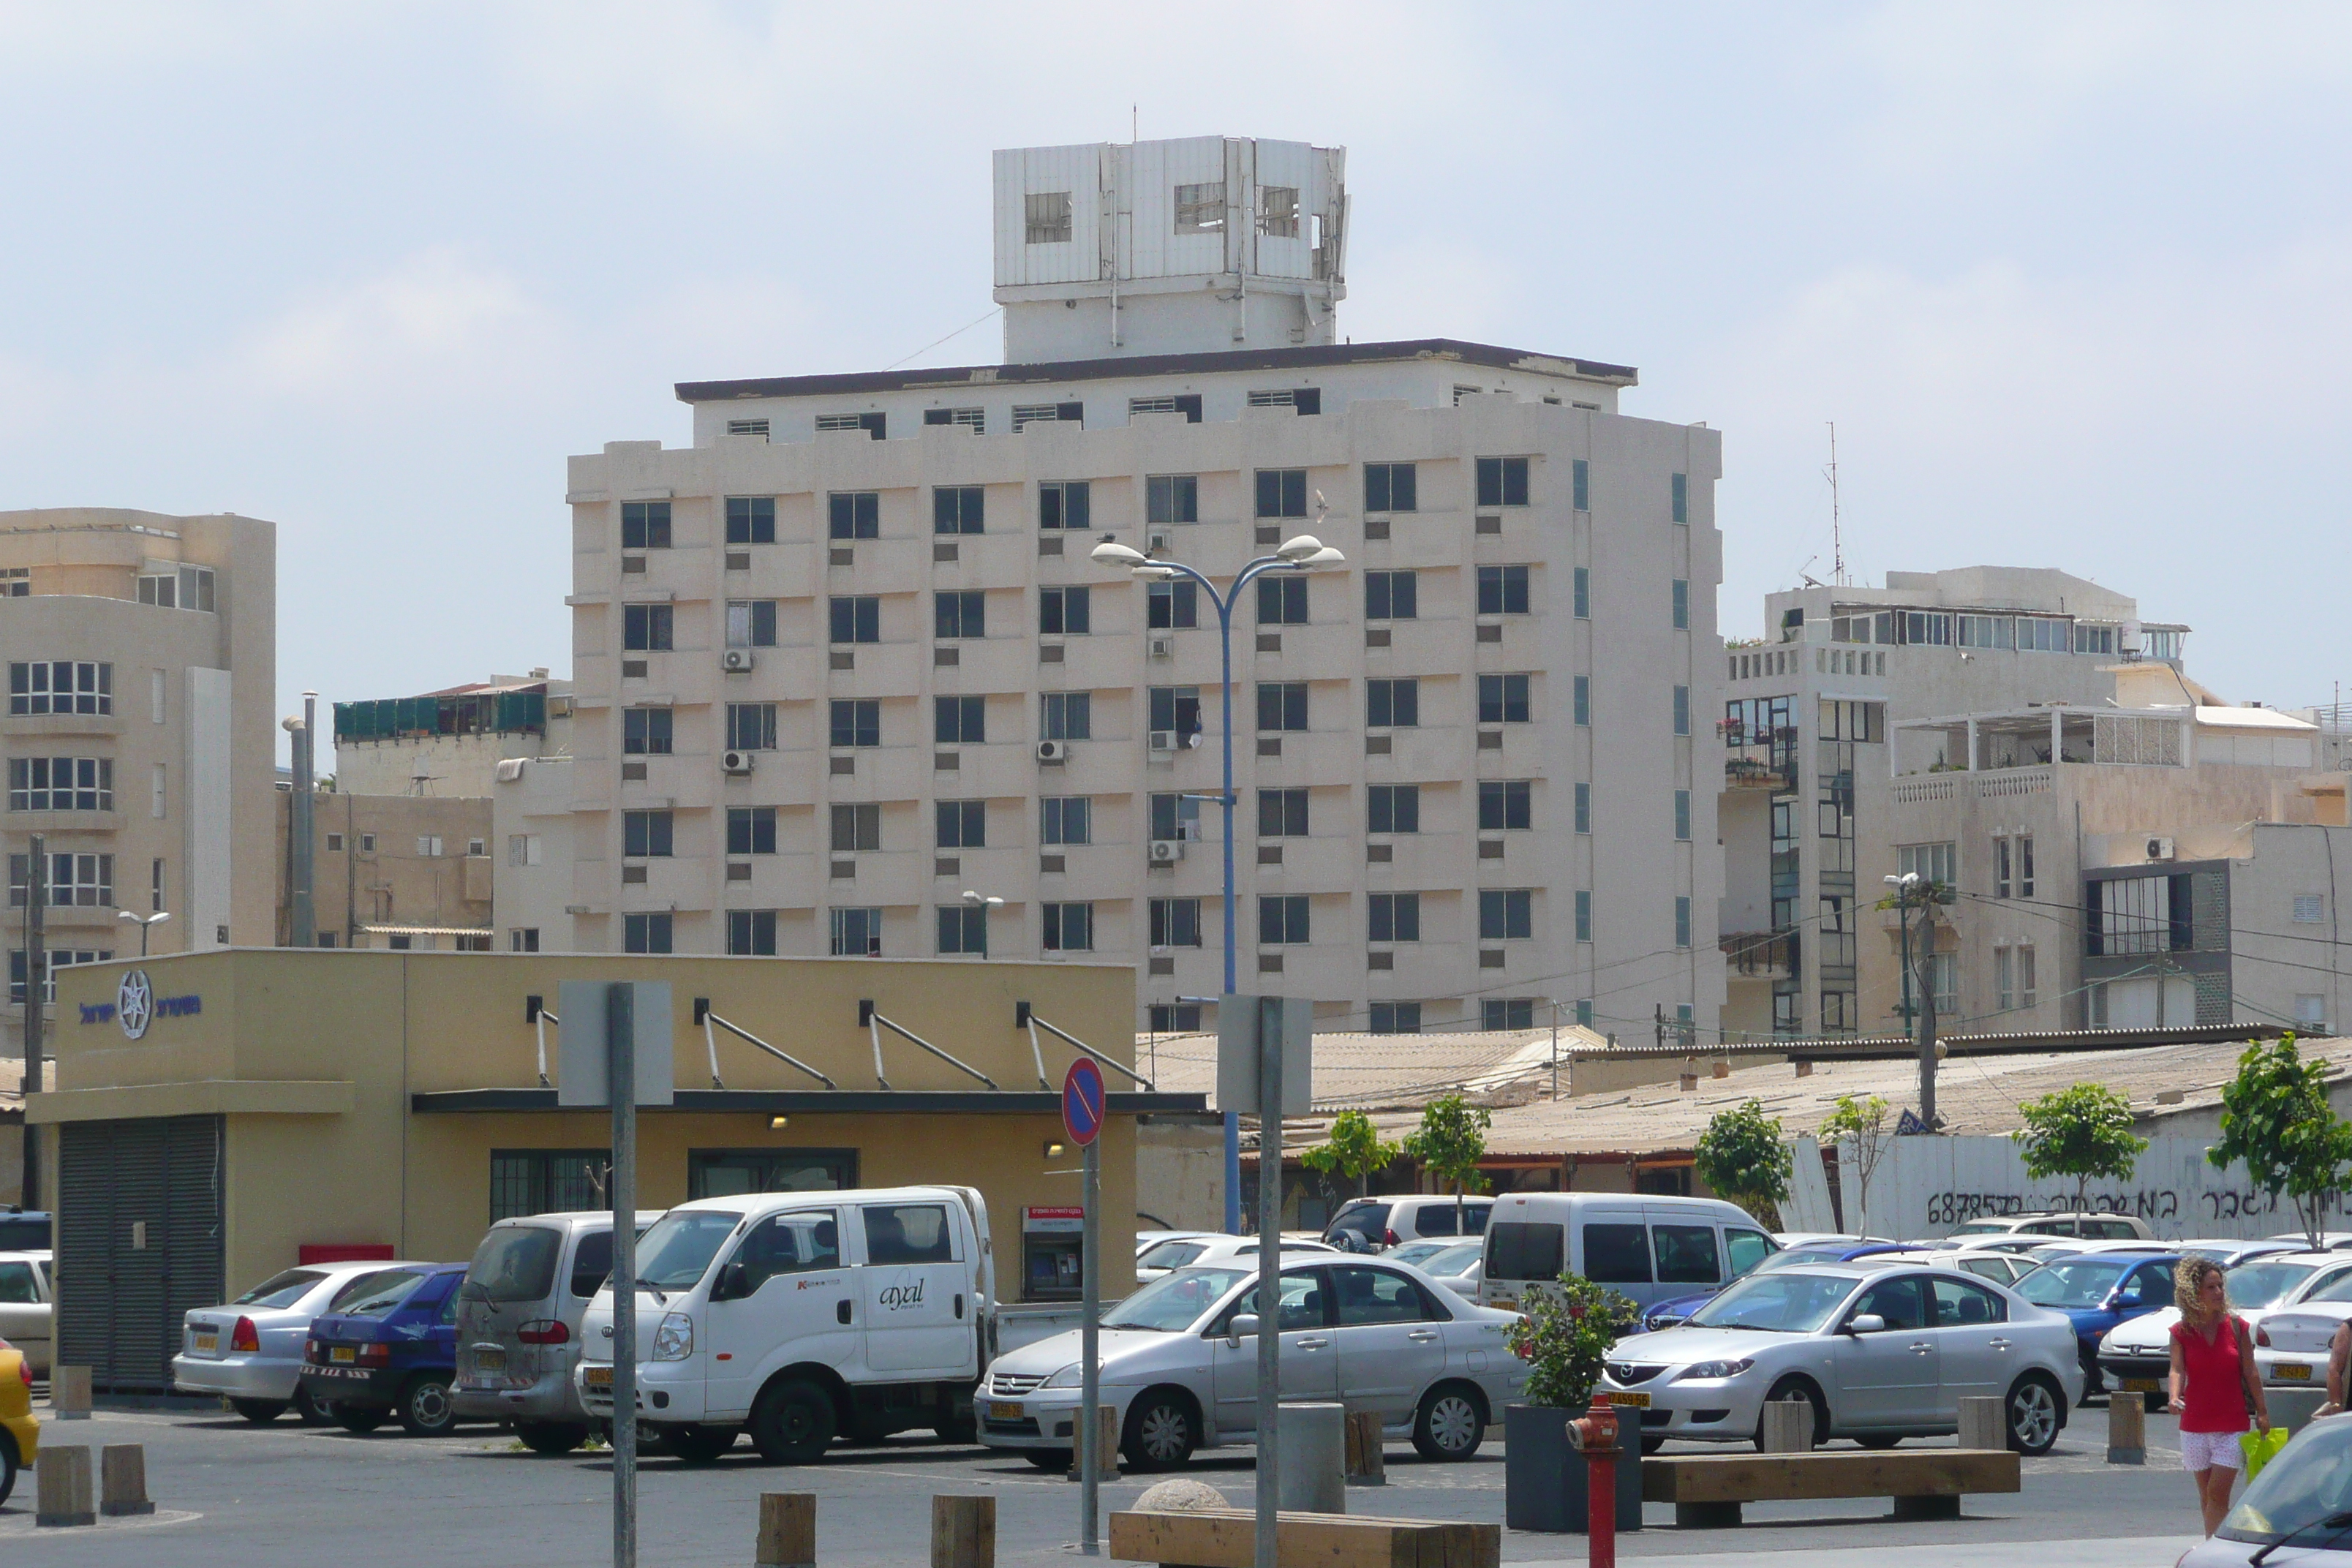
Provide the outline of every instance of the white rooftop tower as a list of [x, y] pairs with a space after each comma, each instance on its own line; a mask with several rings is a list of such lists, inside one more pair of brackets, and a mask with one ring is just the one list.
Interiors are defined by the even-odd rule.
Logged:
[[1344, 296], [1345, 150], [1270, 140], [1197, 137], [1175, 140], [1008, 150], [994, 153], [995, 298], [1004, 308], [1005, 362], [1035, 363], [1335, 343], [1333, 305]]

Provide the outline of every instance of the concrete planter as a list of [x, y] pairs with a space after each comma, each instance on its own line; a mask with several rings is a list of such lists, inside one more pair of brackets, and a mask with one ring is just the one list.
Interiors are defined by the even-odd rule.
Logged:
[[[1556, 1407], [1512, 1405], [1505, 1410], [1506, 1481], [1506, 1522], [1508, 1529], [1553, 1533], [1585, 1533], [1589, 1529], [1589, 1462], [1568, 1442], [1567, 1422], [1585, 1413]], [[1642, 1511], [1638, 1411], [1621, 1411], [1620, 1447], [1615, 1465], [1616, 1528], [1620, 1533], [1641, 1530]]]

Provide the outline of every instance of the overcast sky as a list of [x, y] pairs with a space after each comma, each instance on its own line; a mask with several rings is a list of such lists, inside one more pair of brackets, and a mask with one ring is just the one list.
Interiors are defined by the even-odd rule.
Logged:
[[[1762, 594], [1830, 569], [1825, 423], [1837, 421], [1851, 571], [2051, 564], [2137, 596], [2147, 617], [2191, 623], [2190, 668], [2233, 699], [2324, 703], [2347, 668], [2345, 467], [2352, 341], [2352, 7], [2106, 5], [1078, 6], [642, 5], [0, 5], [0, 508], [92, 504], [265, 516], [280, 525], [280, 691], [374, 698], [569, 661], [564, 458], [614, 439], [690, 439], [676, 380], [885, 368], [989, 312], [991, 148], [1213, 133], [1344, 144], [1355, 213], [1341, 328], [1359, 341], [1446, 335], [1638, 365], [1625, 411], [1724, 431], [1725, 634], [1760, 631]], [[910, 363], [989, 363], [1002, 344], [993, 316]]]

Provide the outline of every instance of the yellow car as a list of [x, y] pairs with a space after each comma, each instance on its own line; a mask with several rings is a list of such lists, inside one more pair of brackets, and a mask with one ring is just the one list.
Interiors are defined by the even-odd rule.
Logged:
[[31, 1371], [24, 1352], [0, 1340], [0, 1504], [5, 1504], [15, 1488], [20, 1468], [31, 1468], [37, 1458], [38, 1429], [31, 1406]]

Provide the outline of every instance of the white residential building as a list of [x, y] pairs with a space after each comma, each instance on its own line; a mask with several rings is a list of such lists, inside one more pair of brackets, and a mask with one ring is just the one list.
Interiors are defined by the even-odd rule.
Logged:
[[[1294, 144], [1212, 142], [1230, 174], [1209, 242], [1194, 142], [1001, 153], [997, 161], [997, 275], [1012, 353], [1005, 364], [683, 384], [695, 445], [620, 442], [572, 461], [575, 759], [560, 768], [522, 765], [516, 813], [569, 824], [572, 851], [541, 874], [540, 941], [605, 951], [1123, 956], [1145, 966], [1150, 1026], [1195, 1028], [1222, 986], [1219, 816], [1218, 616], [1203, 594], [1098, 568], [1087, 552], [1106, 535], [1229, 581], [1245, 562], [1305, 531], [1344, 552], [1344, 566], [1267, 577], [1235, 607], [1234, 638], [1241, 987], [1314, 997], [1329, 1027], [1521, 1026], [1555, 997], [1605, 1031], [1679, 1017], [1712, 1029], [1720, 995], [1713, 746], [1702, 731], [1718, 697], [1717, 432], [1619, 414], [1630, 368], [1454, 341], [1334, 343], [1328, 310], [1339, 292], [1339, 154]], [[1160, 260], [1123, 272], [1116, 308], [1097, 269], [1045, 263], [1106, 209], [1140, 258], [1148, 229], [1169, 226]], [[1276, 234], [1293, 203], [1325, 231]], [[1219, 248], [1255, 223], [1255, 260]]]

